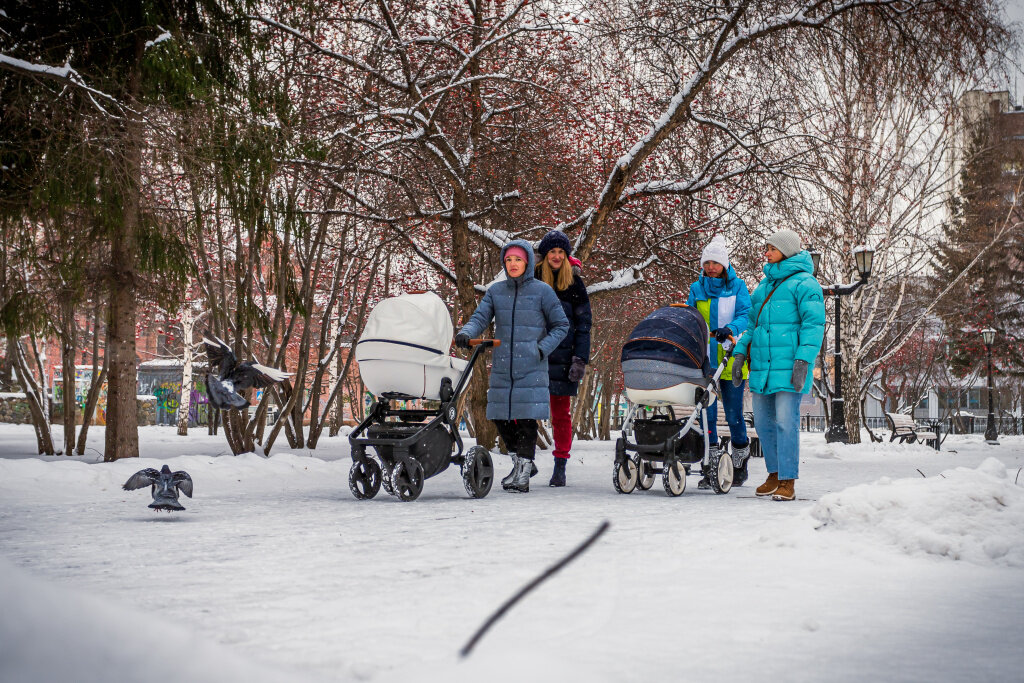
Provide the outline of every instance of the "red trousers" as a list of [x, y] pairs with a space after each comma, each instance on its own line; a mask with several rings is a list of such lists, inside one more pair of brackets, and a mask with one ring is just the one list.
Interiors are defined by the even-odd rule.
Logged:
[[550, 405], [552, 429], [555, 447], [553, 454], [555, 458], [569, 459], [573, 436], [570, 410], [571, 396], [562, 396], [550, 395]]

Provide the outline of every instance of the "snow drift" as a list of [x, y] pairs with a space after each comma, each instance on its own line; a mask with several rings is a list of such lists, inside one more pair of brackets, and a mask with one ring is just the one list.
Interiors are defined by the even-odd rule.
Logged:
[[820, 524], [819, 528], [860, 533], [891, 543], [910, 555], [933, 555], [984, 564], [1024, 567], [1024, 487], [1014, 483], [1014, 477], [999, 460], [989, 457], [975, 469], [959, 467], [929, 478], [892, 480], [885, 476], [873, 483], [854, 486], [839, 492], [823, 495], [810, 513]]

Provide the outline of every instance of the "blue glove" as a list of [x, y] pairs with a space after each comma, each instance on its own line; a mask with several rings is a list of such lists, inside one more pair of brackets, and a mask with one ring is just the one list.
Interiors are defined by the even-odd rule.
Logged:
[[470, 348], [470, 337], [466, 332], [460, 331], [455, 338], [455, 345], [459, 348], [467, 349]]
[[716, 340], [719, 344], [723, 343], [729, 339], [732, 334], [732, 330], [727, 327], [722, 327], [714, 330], [712, 332]]

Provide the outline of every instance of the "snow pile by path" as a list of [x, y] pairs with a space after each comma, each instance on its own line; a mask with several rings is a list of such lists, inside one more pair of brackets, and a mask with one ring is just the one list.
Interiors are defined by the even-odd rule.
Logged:
[[892, 480], [885, 476], [873, 483], [854, 486], [835, 493], [824, 495], [812, 509], [811, 514], [820, 524], [819, 528], [840, 530], [873, 536], [895, 545], [909, 555], [930, 554], [986, 565], [1024, 567], [1024, 486], [1014, 483], [1015, 471], [1008, 473], [1006, 467], [996, 458], [987, 458], [976, 470], [962, 467], [946, 471], [937, 477]]
[[184, 627], [161, 620], [161, 606], [142, 593], [132, 609], [107, 603], [55, 583], [34, 578], [5, 559], [0, 558], [0, 642], [0, 680], [24, 683], [67, 681], [78, 683], [114, 683], [158, 680], [162, 671], [173, 680], [216, 683], [226, 681], [277, 682], [310, 680], [298, 674], [280, 672], [262, 663], [251, 663], [228, 648], [203, 641]]

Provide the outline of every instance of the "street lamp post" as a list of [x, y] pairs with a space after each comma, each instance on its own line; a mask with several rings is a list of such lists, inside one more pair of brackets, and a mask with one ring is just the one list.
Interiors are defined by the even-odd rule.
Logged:
[[[841, 314], [840, 297], [849, 295], [867, 283], [872, 267], [874, 250], [864, 247], [856, 247], [854, 254], [859, 280], [852, 283], [838, 284], [823, 286], [823, 293], [834, 298], [835, 321], [834, 370], [835, 376], [833, 397], [831, 402], [830, 423], [825, 435], [826, 441], [830, 443], [834, 442], [849, 443], [849, 436], [845, 422], [845, 412], [842, 391], [842, 373], [841, 330], [840, 326]], [[820, 259], [820, 252], [810, 252], [814, 265], [814, 274], [817, 278]]]
[[985, 442], [992, 445], [998, 445], [998, 438], [994, 408], [994, 391], [992, 357], [992, 346], [996, 334], [996, 330], [991, 328], [987, 328], [982, 331], [983, 339], [987, 349], [988, 371], [988, 412], [987, 425], [985, 433]]

